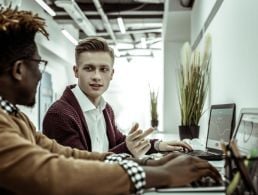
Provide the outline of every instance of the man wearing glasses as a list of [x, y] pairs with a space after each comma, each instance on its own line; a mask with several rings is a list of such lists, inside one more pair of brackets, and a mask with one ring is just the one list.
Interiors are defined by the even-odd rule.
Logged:
[[49, 139], [36, 130], [34, 126], [27, 116], [20, 111], [15, 105], [33, 106], [35, 103], [36, 88], [40, 80], [45, 66], [47, 62], [41, 59], [34, 41], [35, 34], [39, 32], [48, 38], [48, 34], [45, 28], [44, 20], [37, 15], [27, 11], [22, 11], [0, 8], [0, 106], [0, 194], [53, 195], [84, 194], [117, 194], [142, 193], [144, 188], [185, 185], [203, 176], [209, 175], [218, 181], [219, 177], [219, 173], [207, 162], [200, 159], [183, 155], [170, 155], [158, 161], [147, 161], [148, 165], [156, 165], [154, 166], [140, 166], [141, 162], [133, 162], [128, 156], [122, 155], [115, 155], [108, 153], [92, 153], [62, 146]]

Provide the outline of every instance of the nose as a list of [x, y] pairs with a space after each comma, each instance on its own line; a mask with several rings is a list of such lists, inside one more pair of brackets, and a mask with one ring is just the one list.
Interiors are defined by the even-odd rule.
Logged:
[[101, 75], [99, 71], [99, 70], [96, 69], [93, 74], [92, 77], [93, 80], [101, 80]]

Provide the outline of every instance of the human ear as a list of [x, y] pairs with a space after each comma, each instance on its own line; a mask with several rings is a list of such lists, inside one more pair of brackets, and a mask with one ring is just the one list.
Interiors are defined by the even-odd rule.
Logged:
[[110, 80], [114, 79], [113, 78], [114, 73], [114, 69], [112, 69], [111, 77]]
[[78, 71], [78, 67], [79, 66], [75, 65], [73, 67], [74, 74], [76, 78], [79, 78]]
[[11, 73], [14, 79], [19, 80], [19, 81], [22, 80], [25, 70], [24, 64], [22, 60], [17, 60], [14, 64], [11, 70]]

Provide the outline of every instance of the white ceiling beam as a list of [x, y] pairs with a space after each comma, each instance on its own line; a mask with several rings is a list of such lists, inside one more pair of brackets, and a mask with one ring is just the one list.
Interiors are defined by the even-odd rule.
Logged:
[[89, 36], [93, 36], [96, 35], [96, 31], [94, 27], [89, 20], [84, 14], [77, 4], [74, 0], [56, 0], [55, 3], [57, 6], [63, 8], [71, 17], [81, 29], [85, 34]]

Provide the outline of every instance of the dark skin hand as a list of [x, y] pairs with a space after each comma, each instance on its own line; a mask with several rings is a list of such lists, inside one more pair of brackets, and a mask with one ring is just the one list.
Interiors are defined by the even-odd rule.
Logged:
[[171, 187], [182, 186], [190, 184], [191, 182], [200, 180], [203, 176], [209, 176], [217, 182], [221, 181], [221, 176], [217, 170], [205, 160], [203, 160], [197, 157], [186, 155], [175, 154], [175, 155], [171, 154], [163, 158], [158, 162], [165, 164], [153, 167], [149, 166], [144, 167], [146, 174], [146, 188], [153, 187], [166, 187], [164, 186]]

